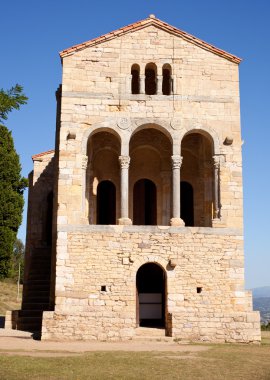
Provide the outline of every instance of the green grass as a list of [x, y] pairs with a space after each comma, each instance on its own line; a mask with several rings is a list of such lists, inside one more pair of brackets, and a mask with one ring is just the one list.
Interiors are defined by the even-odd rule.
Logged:
[[109, 379], [126, 380], [130, 379], [157, 380], [176, 379], [195, 380], [270, 380], [270, 344], [266, 343], [260, 346], [250, 345], [211, 345], [209, 351], [189, 352], [188, 345], [185, 352], [94, 352], [72, 357], [42, 358], [38, 357], [10, 356], [0, 355], [0, 380], [26, 379], [37, 380], [60, 380]]
[[[77, 380], [92, 379], [99, 380], [108, 379], [127, 380], [131, 379], [148, 380], [173, 380], [177, 379], [194, 380], [270, 380], [270, 332], [262, 332], [263, 337], [262, 345], [208, 345], [209, 351], [190, 352], [187, 344], [185, 352], [96, 352], [79, 355], [56, 357], [19, 356], [16, 351], [5, 354], [0, 351], [0, 380], [7, 380]], [[17, 285], [3, 280], [0, 284], [0, 315], [5, 315], [6, 310], [19, 309], [21, 304], [17, 300]]]

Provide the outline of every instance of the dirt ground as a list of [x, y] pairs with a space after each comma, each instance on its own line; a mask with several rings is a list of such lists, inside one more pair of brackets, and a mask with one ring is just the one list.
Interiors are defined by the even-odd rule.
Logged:
[[140, 341], [110, 342], [76, 341], [71, 342], [63, 341], [43, 341], [33, 340], [31, 333], [17, 330], [0, 329], [0, 354], [14, 354], [19, 355], [52, 357], [61, 356], [73, 356], [82, 354], [87, 352], [98, 351], [152, 351], [175, 352], [194, 352], [205, 351], [211, 348], [209, 346], [180, 344], [173, 341]]

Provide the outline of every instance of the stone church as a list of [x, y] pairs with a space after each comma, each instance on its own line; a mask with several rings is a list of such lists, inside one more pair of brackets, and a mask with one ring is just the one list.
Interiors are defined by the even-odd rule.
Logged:
[[57, 103], [55, 150], [33, 156], [34, 168], [30, 176], [24, 289], [22, 310], [18, 311], [17, 328], [40, 332], [42, 339], [129, 340], [141, 332], [157, 330], [161, 334], [181, 340], [223, 342], [260, 342], [260, 320], [258, 312], [253, 311], [251, 294], [244, 289], [243, 216], [242, 168], [238, 65], [242, 59], [213, 46], [150, 15], [148, 18], [99, 37], [64, 50], [60, 54], [63, 69], [62, 82], [56, 93]]

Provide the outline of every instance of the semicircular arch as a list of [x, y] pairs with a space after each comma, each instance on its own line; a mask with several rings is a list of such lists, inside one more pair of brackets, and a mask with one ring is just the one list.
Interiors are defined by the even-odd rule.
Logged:
[[148, 264], [155, 264], [159, 266], [163, 271], [166, 276], [167, 274], [166, 267], [168, 264], [168, 263], [164, 258], [150, 256], [146, 258], [144, 257], [139, 257], [135, 259], [133, 265], [134, 275], [135, 279], [138, 271], [143, 265]]
[[157, 130], [165, 135], [169, 140], [172, 145], [173, 143], [173, 138], [170, 132], [164, 127], [159, 124], [153, 123], [144, 123], [134, 128], [130, 136], [129, 143], [132, 138], [137, 132], [147, 129], [152, 129]]
[[90, 138], [94, 135], [101, 132], [106, 132], [111, 134], [117, 138], [120, 144], [120, 146], [122, 145], [122, 141], [123, 139], [121, 135], [115, 129], [111, 127], [106, 127], [101, 125], [97, 125], [93, 127], [92, 127], [85, 131], [83, 136], [82, 143], [82, 154], [88, 155], [87, 154], [87, 146]]
[[220, 154], [220, 140], [216, 132], [211, 128], [203, 126], [199, 126], [201, 127], [195, 127], [185, 128], [180, 131], [180, 146], [184, 137], [193, 133], [201, 134], [213, 143], [213, 154]]

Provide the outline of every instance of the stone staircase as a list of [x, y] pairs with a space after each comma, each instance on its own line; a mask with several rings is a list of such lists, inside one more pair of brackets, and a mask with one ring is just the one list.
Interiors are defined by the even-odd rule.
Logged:
[[134, 341], [154, 342], [173, 342], [173, 338], [165, 335], [165, 329], [163, 328], [158, 328], [142, 327], [138, 327], [136, 330], [136, 335], [131, 339]]
[[51, 248], [40, 248], [34, 250], [32, 253], [28, 278], [24, 284], [22, 305], [21, 309], [18, 313], [17, 328], [18, 330], [29, 331], [36, 334], [38, 336], [41, 332], [43, 310], [50, 310], [49, 300], [50, 296], [50, 284], [51, 262]]

